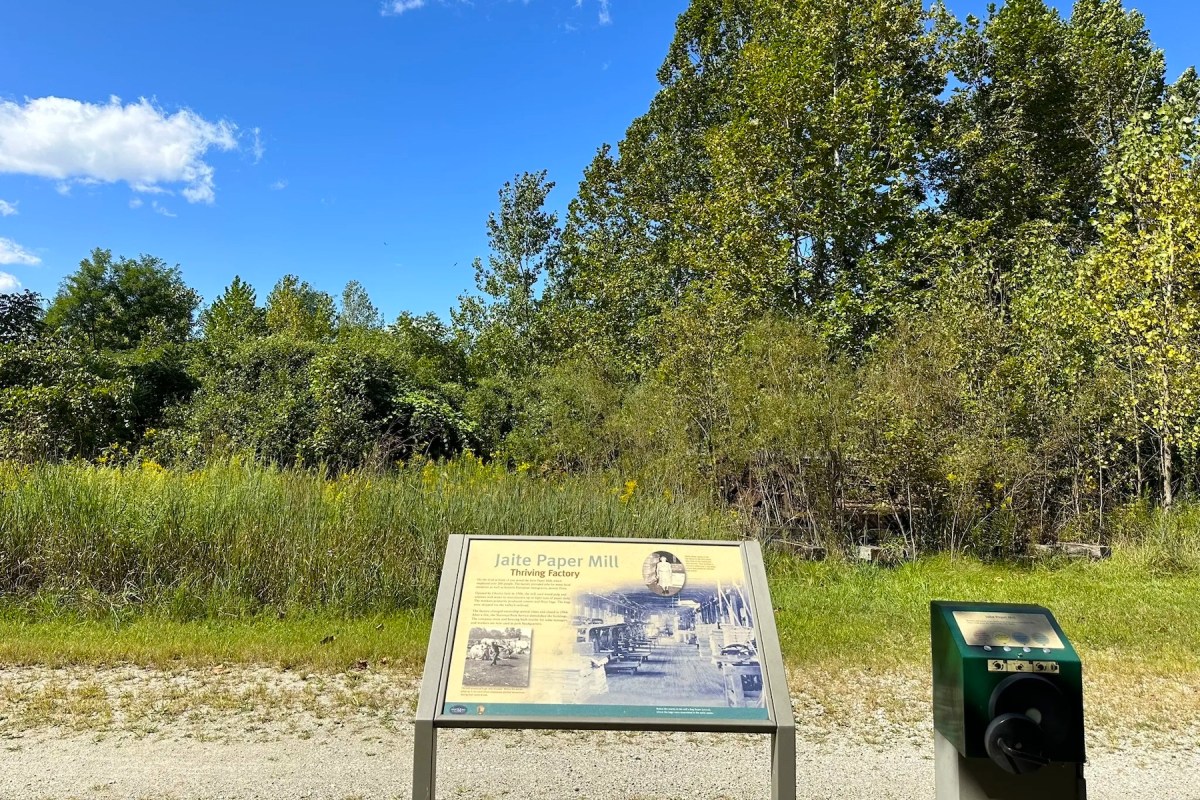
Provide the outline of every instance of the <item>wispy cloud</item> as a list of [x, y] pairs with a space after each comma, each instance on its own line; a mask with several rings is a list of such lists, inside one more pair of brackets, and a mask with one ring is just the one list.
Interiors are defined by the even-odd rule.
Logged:
[[22, 285], [16, 277], [8, 273], [0, 271], [0, 294], [10, 293], [14, 293], [22, 289]]
[[41, 263], [41, 259], [35, 255], [29, 252], [15, 242], [10, 239], [0, 237], [0, 264], [19, 264], [33, 266]]
[[159, 214], [166, 217], [173, 218], [178, 215], [161, 205], [156, 200], [152, 202], [152, 209]]
[[284, 189], [288, 186], [288, 181], [285, 179], [280, 179], [270, 184], [269, 188], [274, 191], [280, 191]]
[[143, 200], [138, 197], [134, 197], [129, 200], [129, 208], [134, 209], [140, 208], [143, 204]]
[[265, 147], [261, 139], [261, 129], [255, 126], [252, 130], [253, 141], [252, 144], [252, 152], [254, 159], [253, 163], [258, 164], [262, 159], [265, 154]]
[[165, 192], [171, 184], [182, 184], [181, 193], [189, 202], [212, 203], [215, 197], [214, 167], [204, 159], [210, 150], [233, 150], [238, 148], [237, 127], [227, 120], [208, 121], [188, 108], [169, 114], [145, 98], [127, 105], [115, 96], [106, 104], [94, 104], [66, 98], [47, 97], [25, 100], [24, 104], [0, 100], [0, 173], [32, 175], [57, 180], [59, 193], [68, 194], [72, 183], [104, 183], [125, 182], [138, 192]]
[[[384, 0], [380, 12], [382, 16], [399, 16], [407, 12], [425, 8], [435, 0]], [[610, 9], [610, 0], [596, 0], [598, 4], [597, 18], [600, 25], [609, 25], [612, 21]], [[474, 0], [436, 0], [437, 4], [443, 6], [452, 6], [475, 5]], [[574, 0], [573, 7], [578, 10], [584, 8], [584, 0]], [[568, 23], [566, 27], [568, 32], [572, 32], [577, 29]], [[530, 0], [521, 0], [521, 5], [529, 5]]]
[[381, 8], [381, 14], [385, 16], [397, 16], [409, 11], [420, 9], [426, 5], [425, 0], [387, 0]]
[[6, 217], [18, 214], [16, 203], [11, 203], [0, 198], [0, 216]]

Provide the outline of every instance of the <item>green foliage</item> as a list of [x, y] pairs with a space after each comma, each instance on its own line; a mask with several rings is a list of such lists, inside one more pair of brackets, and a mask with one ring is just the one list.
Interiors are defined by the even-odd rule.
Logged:
[[15, 293], [0, 293], [0, 345], [19, 344], [26, 344], [38, 338], [44, 330], [42, 301], [40, 296], [30, 291], [24, 291]]
[[664, 86], [646, 114], [631, 125], [616, 157], [602, 149], [586, 174], [564, 236], [572, 290], [556, 292], [574, 305], [582, 332], [622, 336], [633, 349], [654, 338], [654, 327], [695, 293], [733, 303], [723, 314], [760, 316], [765, 312], [802, 312], [811, 317], [836, 341], [850, 345], [884, 324], [919, 270], [902, 252], [917, 209], [926, 197], [920, 177], [944, 79], [936, 57], [936, 44], [919, 1], [834, 2], [760, 0], [735, 3], [696, 2], [680, 20], [675, 42], [660, 73]]
[[284, 335], [305, 341], [314, 342], [327, 341], [332, 337], [335, 326], [335, 308], [333, 298], [326, 293], [315, 289], [294, 275], [289, 274], [280, 279], [267, 298], [265, 312], [265, 322], [270, 332]]
[[346, 285], [341, 296], [341, 306], [337, 314], [337, 327], [339, 332], [351, 330], [375, 330], [383, 327], [383, 317], [371, 301], [368, 294], [362, 284], [355, 280], [351, 280]]
[[257, 306], [256, 294], [253, 288], [236, 275], [233, 281], [213, 303], [201, 313], [199, 320], [200, 333], [206, 349], [211, 350], [227, 349], [247, 339], [265, 335], [267, 331], [265, 310]]
[[1185, 75], [1156, 113], [1146, 112], [1125, 132], [1105, 171], [1106, 196], [1098, 228], [1100, 242], [1079, 264], [1079, 288], [1086, 305], [1081, 311], [1101, 342], [1105, 359], [1128, 374], [1128, 388], [1122, 402], [1135, 425], [1144, 426], [1156, 440], [1164, 506], [1170, 506], [1175, 492], [1175, 463], [1178, 447], [1195, 451], [1200, 444], [1200, 331], [1200, 241], [1200, 176], [1195, 165], [1200, 152], [1200, 108], [1193, 93], [1194, 73]]
[[129, 350], [145, 341], [152, 343], [183, 343], [190, 337], [195, 312], [199, 304], [199, 295], [184, 284], [178, 267], [168, 267], [162, 259], [144, 254], [135, 260], [123, 257], [114, 260], [110, 251], [96, 248], [88, 259], [81, 261], [79, 269], [66, 278], [46, 314], [47, 327], [85, 342], [95, 349]]
[[311, 437], [316, 424], [314, 407], [309, 392], [309, 368], [319, 346], [314, 343], [278, 335], [243, 341], [226, 355], [219, 367], [201, 376], [200, 386], [188, 404], [178, 410], [176, 422], [156, 456], [198, 463], [216, 454], [247, 453], [268, 463], [291, 464], [302, 460], [304, 445]]
[[938, 132], [939, 145], [929, 175], [940, 193], [943, 235], [954, 239], [987, 266], [988, 301], [1004, 308], [1013, 292], [1011, 271], [1030, 225], [1048, 228], [1057, 242], [1077, 257], [1096, 237], [1093, 229], [1103, 161], [1134, 114], [1156, 107], [1163, 89], [1164, 56], [1151, 45], [1141, 14], [1124, 9], [1120, 0], [1080, 0], [1067, 21], [1042, 0], [1014, 0], [990, 8], [986, 21], [968, 17], [964, 26], [943, 17], [949, 67], [957, 84], [943, 110]]
[[90, 351], [73, 343], [50, 340], [21, 345], [0, 345], [0, 458], [29, 462], [50, 461], [69, 458], [96, 458], [108, 446], [128, 440], [131, 435], [131, 422], [135, 415], [135, 383], [113, 358]]
[[471, 338], [470, 354], [477, 375], [503, 374], [515, 377], [527, 374], [547, 343], [538, 330], [540, 299], [538, 287], [555, 269], [559, 235], [556, 214], [544, 210], [546, 199], [555, 184], [546, 180], [546, 171], [524, 173], [505, 183], [499, 193], [500, 211], [490, 213], [487, 222], [488, 239], [491, 251], [486, 264], [478, 258], [474, 263], [476, 284], [482, 296], [464, 296], [453, 314], [456, 325]]
[[338, 342], [313, 359], [310, 381], [316, 424], [308, 449], [308, 460], [341, 469], [356, 466], [369, 459], [381, 465], [416, 455], [438, 458], [454, 455], [472, 443], [472, 426], [463, 414], [435, 390], [418, 387], [392, 336], [377, 334]]

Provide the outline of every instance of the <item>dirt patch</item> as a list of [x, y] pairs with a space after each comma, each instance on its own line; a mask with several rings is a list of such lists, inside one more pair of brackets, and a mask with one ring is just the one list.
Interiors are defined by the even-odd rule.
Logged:
[[[331, 674], [305, 673], [257, 666], [165, 671], [119, 666], [99, 670], [26, 668], [0, 670], [0, 796], [8, 800], [218, 800], [352, 800], [385, 800], [411, 792], [412, 716], [419, 686], [411, 672], [367, 669]], [[476, 799], [563, 796], [586, 798], [680, 798], [698, 796], [755, 800], [768, 795], [769, 749], [765, 737], [745, 735], [470, 730], [439, 734], [439, 796]], [[800, 747], [798, 797], [875, 796], [909, 800], [932, 797], [932, 728], [927, 674], [922, 670], [823, 670], [791, 673]], [[1200, 730], [1195, 707], [1196, 684], [1179, 678], [1145, 676], [1134, 685], [1098, 678], [1089, 684], [1089, 796], [1094, 799], [1192, 797], [1200, 779]]]

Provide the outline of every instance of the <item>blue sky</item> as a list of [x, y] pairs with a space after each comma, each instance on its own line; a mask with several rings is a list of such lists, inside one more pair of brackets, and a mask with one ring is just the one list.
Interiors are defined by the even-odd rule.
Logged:
[[[261, 300], [281, 275], [291, 272], [336, 295], [348, 279], [361, 280], [389, 320], [403, 310], [446, 314], [460, 293], [473, 289], [472, 257], [486, 255], [485, 221], [501, 184], [523, 170], [547, 169], [558, 186], [550, 200], [562, 210], [599, 144], [618, 141], [630, 121], [645, 110], [657, 87], [655, 76], [686, 0], [388, 0], [281, 2], [262, 0], [123, 0], [119, 3], [41, 1], [5, 3], [0, 11], [0, 289], [23, 286], [48, 296], [96, 245], [127, 255], [149, 253], [181, 266], [186, 281], [211, 300], [237, 273], [257, 287]], [[1140, 0], [1153, 37], [1166, 51], [1171, 79], [1199, 57], [1200, 4], [1175, 0]], [[956, 14], [981, 13], [987, 3], [949, 1]]]

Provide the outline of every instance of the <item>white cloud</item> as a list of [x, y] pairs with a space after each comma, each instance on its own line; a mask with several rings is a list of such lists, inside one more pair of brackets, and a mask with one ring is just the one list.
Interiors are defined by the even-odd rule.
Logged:
[[388, 0], [383, 5], [381, 9], [382, 16], [397, 16], [409, 11], [419, 9], [425, 6], [425, 0]]
[[0, 216], [10, 216], [15, 215], [19, 212], [16, 207], [17, 203], [10, 203], [0, 198]]
[[113, 96], [106, 105], [92, 104], [66, 98], [46, 97], [26, 100], [24, 104], [0, 100], [0, 172], [33, 175], [57, 180], [60, 193], [69, 194], [71, 184], [126, 182], [137, 192], [167, 191], [163, 184], [183, 184], [182, 195], [190, 202], [211, 203], [215, 197], [214, 168], [203, 159], [210, 149], [237, 150], [236, 126], [226, 120], [208, 121], [186, 108], [170, 115], [144, 98], [135, 103], [124, 104]]
[[[384, 16], [398, 16], [407, 12], [423, 8], [429, 4], [429, 0], [386, 0], [381, 4], [380, 13]], [[610, 0], [598, 0], [599, 5], [598, 14], [598, 21], [600, 25], [609, 25], [612, 20], [610, 10]], [[444, 6], [451, 6], [474, 5], [473, 0], [437, 0], [438, 4]], [[574, 0], [573, 6], [576, 10], [584, 7], [584, 0]], [[530, 0], [521, 0], [522, 5], [529, 5]], [[568, 32], [572, 32], [576, 29], [568, 24]]]
[[285, 189], [288, 185], [288, 181], [285, 179], [281, 179], [272, 183], [269, 188], [274, 191], [279, 191]]
[[134, 197], [129, 200], [129, 208], [134, 209], [140, 208], [143, 204], [143, 200], [138, 197]]
[[258, 126], [252, 129], [253, 140], [252, 147], [252, 153], [254, 157], [254, 164], [258, 164], [262, 159], [265, 154], [265, 147], [261, 139], [261, 130]]
[[156, 201], [152, 201], [152, 207], [155, 212], [166, 217], [173, 218], [177, 216], [177, 214], [162, 206]]
[[33, 266], [41, 262], [40, 258], [27, 251], [15, 242], [10, 239], [0, 237], [0, 264], [20, 264]]
[[0, 271], [0, 294], [10, 293], [14, 293], [22, 289], [22, 285], [16, 277], [8, 273]]

